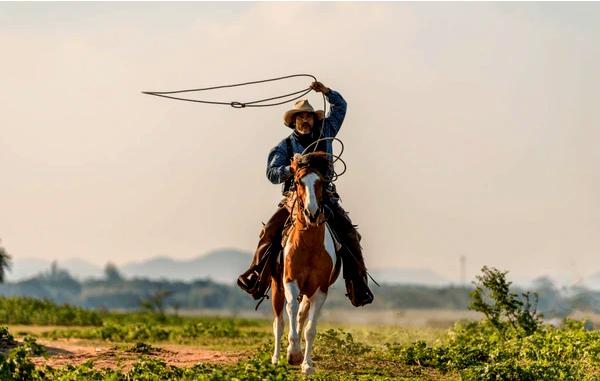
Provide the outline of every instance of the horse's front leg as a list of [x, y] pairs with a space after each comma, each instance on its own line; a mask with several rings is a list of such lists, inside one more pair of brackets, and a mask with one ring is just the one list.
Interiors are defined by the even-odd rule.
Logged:
[[[306, 321], [307, 321], [310, 304], [309, 299], [306, 295], [304, 295], [302, 301], [300, 302], [298, 316], [298, 326], [297, 330], [299, 334], [300, 335], [301, 335], [305, 326]], [[301, 341], [301, 336], [300, 339]]]
[[319, 289], [318, 288], [314, 295], [309, 299], [310, 307], [308, 314], [308, 319], [304, 333], [306, 345], [304, 357], [301, 368], [303, 374], [310, 375], [315, 372], [315, 368], [313, 367], [312, 352], [313, 345], [316, 334], [316, 328], [321, 309], [327, 297], [327, 294]]
[[287, 309], [289, 324], [289, 333], [288, 340], [289, 342], [287, 350], [287, 359], [289, 364], [294, 365], [299, 365], [302, 361], [302, 354], [300, 344], [298, 328], [298, 314], [299, 304], [298, 302], [299, 290], [296, 280], [284, 284], [285, 294], [285, 298], [287, 302]]
[[272, 357], [272, 363], [277, 365], [279, 358], [281, 346], [281, 338], [283, 331], [283, 308], [285, 300], [284, 290], [281, 285], [281, 281], [277, 282], [273, 278], [271, 287], [272, 289], [272, 302], [274, 317], [273, 326], [274, 338], [275, 340], [274, 353]]

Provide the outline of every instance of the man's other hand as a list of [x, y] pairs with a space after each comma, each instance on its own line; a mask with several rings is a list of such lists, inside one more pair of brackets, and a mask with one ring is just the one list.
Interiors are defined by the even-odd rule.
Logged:
[[311, 89], [317, 92], [322, 92], [320, 93], [326, 94], [329, 92], [329, 88], [325, 86], [325, 85], [318, 81], [316, 81], [311, 84]]

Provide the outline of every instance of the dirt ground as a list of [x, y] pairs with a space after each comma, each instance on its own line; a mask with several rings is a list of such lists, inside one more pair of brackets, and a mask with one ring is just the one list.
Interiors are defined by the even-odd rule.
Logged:
[[242, 359], [250, 357], [251, 353], [236, 351], [221, 351], [209, 350], [198, 347], [172, 344], [153, 344], [149, 354], [143, 354], [127, 351], [126, 347], [118, 347], [108, 343], [77, 339], [66, 339], [50, 340], [38, 339], [37, 342], [45, 348], [47, 352], [46, 356], [33, 357], [35, 365], [48, 365], [52, 367], [59, 367], [69, 364], [76, 366], [90, 360], [94, 360], [95, 367], [102, 368], [122, 369], [126, 371], [143, 356], [160, 359], [171, 365], [179, 367], [190, 367], [200, 363], [235, 363]]

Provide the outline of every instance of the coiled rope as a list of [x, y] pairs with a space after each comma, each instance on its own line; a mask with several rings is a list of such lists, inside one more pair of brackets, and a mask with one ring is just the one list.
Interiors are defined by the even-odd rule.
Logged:
[[332, 177], [331, 182], [335, 182], [341, 176], [345, 173], [347, 169], [347, 165], [345, 161], [341, 157], [344, 151], [344, 143], [339, 138], [335, 137], [320, 137], [305, 148], [301, 154], [303, 157], [311, 146], [315, 145], [315, 149], [312, 150], [315, 152], [318, 143], [322, 141], [335, 141], [339, 142], [341, 147], [340, 152], [336, 155], [337, 154], [325, 153], [332, 158], [332, 165], [339, 161], [343, 164], [343, 169], [340, 173], [334, 172], [333, 179]]
[[[317, 79], [314, 75], [308, 74], [295, 74], [273, 78], [227, 85], [222, 85], [202, 88], [170, 91], [142, 91], [143, 94], [190, 102], [219, 105], [228, 105], [234, 108], [261, 107], [267, 107], [281, 105], [298, 99], [308, 94], [313, 89], [310, 87], [290, 93], [278, 96], [257, 100], [245, 102], [235, 101], [212, 101], [202, 100], [173, 96], [173, 94], [177, 94], [208, 91], [218, 89], [238, 87], [282, 80], [291, 78], [302, 77], [307, 77], [312, 78], [316, 83]], [[340, 174], [334, 171], [334, 175], [331, 181], [334, 182], [347, 171], [347, 167], [346, 163], [341, 158], [344, 148], [343, 142], [337, 138], [322, 138], [322, 132], [324, 121], [324, 117], [321, 121], [321, 127], [319, 131], [319, 138], [303, 150], [302, 155], [306, 153], [310, 147], [314, 146], [313, 153], [317, 148], [317, 144], [322, 141], [331, 140], [337, 140], [341, 145], [341, 149], [338, 155], [328, 154], [333, 157], [332, 163], [339, 161], [343, 164], [344, 168]], [[327, 104], [325, 95], [322, 93], [323, 101], [323, 111], [326, 113]], [[295, 97], [272, 103], [263, 103], [270, 101], [287, 98], [295, 95]]]
[[[232, 101], [228, 102], [222, 101], [207, 101], [174, 96], [171, 94], [177, 94], [195, 92], [199, 92], [219, 89], [237, 87], [282, 80], [297, 77], [308, 77], [313, 79], [313, 81], [317, 81], [316, 77], [310, 74], [295, 74], [291, 75], [268, 79], [227, 85], [223, 85], [203, 88], [171, 91], [142, 91], [143, 94], [151, 95], [178, 100], [185, 101], [208, 104], [223, 105], [228, 105], [235, 108], [258, 107], [267, 107], [280, 105], [300, 98], [308, 94], [313, 89], [310, 87], [290, 93], [278, 96], [257, 100], [246, 102]], [[296, 97], [273, 103], [262, 104], [262, 103], [297, 95]]]

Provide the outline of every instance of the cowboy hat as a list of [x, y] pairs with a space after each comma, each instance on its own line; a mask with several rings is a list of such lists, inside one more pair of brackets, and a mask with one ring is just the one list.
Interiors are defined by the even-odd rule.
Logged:
[[319, 120], [323, 119], [324, 115], [324, 111], [320, 110], [315, 111], [314, 109], [306, 99], [296, 101], [292, 109], [288, 111], [284, 114], [284, 123], [287, 127], [294, 128], [293, 123], [295, 114], [303, 112], [309, 112], [314, 114], [316, 119]]

